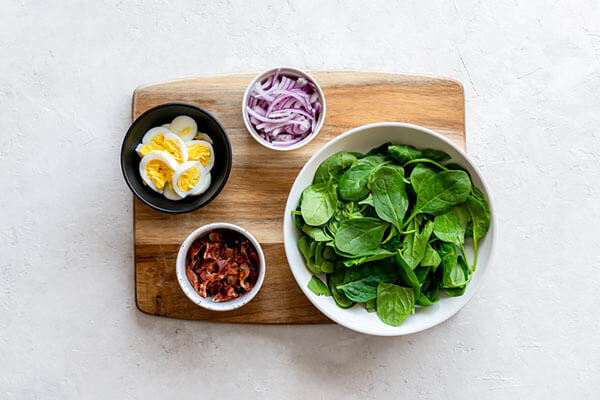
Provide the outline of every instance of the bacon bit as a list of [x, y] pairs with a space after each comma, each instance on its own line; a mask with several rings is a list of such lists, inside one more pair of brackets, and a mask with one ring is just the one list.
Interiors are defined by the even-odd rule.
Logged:
[[200, 268], [200, 270], [205, 270], [209, 273], [213, 273], [217, 272], [219, 268], [218, 266], [218, 262], [216, 261], [211, 261], [205, 260], [202, 264]]
[[249, 258], [253, 261], [257, 263], [259, 262], [259, 258], [257, 253], [253, 248], [249, 250]]
[[201, 270], [201, 272], [196, 276], [202, 281], [213, 281], [218, 280], [217, 275], [218, 274], [210, 273], [206, 270]]
[[213, 243], [209, 242], [208, 244], [207, 242], [206, 250], [204, 254], [204, 258], [207, 259], [217, 260], [217, 259], [221, 258], [221, 249], [222, 245], [219, 243]]
[[236, 232], [223, 230], [221, 231], [214, 231], [194, 242], [190, 248], [186, 261], [186, 274], [194, 289], [203, 297], [213, 296], [213, 302], [224, 302], [240, 296], [251, 290], [254, 286], [258, 277], [259, 258], [256, 250], [246, 238]]
[[240, 276], [240, 280], [244, 280], [249, 276], [250, 268], [248, 264], [246, 263], [244, 263], [240, 265], [240, 273], [239, 278]]
[[211, 242], [217, 242], [224, 243], [224, 241], [221, 234], [218, 232], [212, 232], [208, 235], [210, 243]]
[[238, 284], [240, 281], [239, 277], [240, 276], [231, 274], [232, 275], [227, 275], [226, 278], [227, 284], [234, 286]]
[[186, 275], [191, 284], [193, 288], [197, 291], [199, 290], [200, 282], [197, 275], [194, 272], [191, 267], [191, 266], [188, 265], [186, 269]]
[[238, 264], [233, 261], [234, 260], [230, 258], [224, 261], [218, 261], [219, 267], [219, 271], [217, 277], [217, 279], [222, 279], [226, 277], [228, 275], [238, 275], [239, 273], [239, 269]]
[[230, 300], [239, 296], [239, 295], [232, 286], [224, 286], [213, 298], [213, 302], [222, 302]]
[[201, 283], [197, 290], [197, 291], [202, 297], [206, 298], [207, 296], [207, 282], [202, 282], [204, 283]]

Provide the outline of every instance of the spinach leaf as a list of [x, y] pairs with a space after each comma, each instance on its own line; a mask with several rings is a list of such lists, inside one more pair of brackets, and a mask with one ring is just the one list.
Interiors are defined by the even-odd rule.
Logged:
[[425, 149], [423, 150], [422, 151], [422, 157], [425, 158], [431, 159], [438, 162], [441, 162], [449, 160], [452, 157], [443, 151], [432, 149]]
[[396, 281], [398, 274], [393, 263], [386, 262], [379, 262], [357, 267], [348, 268], [346, 271], [344, 281], [335, 287], [341, 291], [351, 300], [358, 302], [364, 302], [375, 298], [377, 293], [377, 287], [380, 282], [392, 282]]
[[455, 245], [447, 243], [441, 243], [439, 246], [438, 250], [437, 250], [441, 258], [441, 262], [440, 265], [442, 269], [444, 275], [446, 275], [446, 271], [449, 271], [458, 261], [458, 256], [457, 251]]
[[317, 244], [317, 242], [311, 240], [310, 243], [309, 254], [311, 259], [314, 259], [315, 257], [315, 252]]
[[440, 298], [438, 294], [439, 292], [439, 287], [436, 286], [434, 289], [425, 291], [421, 291], [416, 303], [419, 305], [424, 306], [429, 306], [434, 304], [440, 300]]
[[326, 227], [332, 236], [335, 236], [342, 222], [348, 219], [348, 215], [343, 208], [339, 208], [339, 206], [343, 206], [344, 202], [343, 204], [340, 200], [338, 203], [338, 209], [330, 220], [327, 224]]
[[322, 272], [319, 264], [316, 264], [315, 260], [316, 259], [312, 258], [308, 260], [306, 260], [307, 269], [313, 274], [317, 275], [321, 273]]
[[460, 204], [466, 200], [471, 190], [471, 182], [468, 175], [462, 171], [442, 171], [433, 176], [429, 176], [420, 186], [417, 192], [416, 211], [433, 215], [439, 215], [446, 212], [456, 205]]
[[379, 146], [373, 148], [366, 154], [367, 156], [371, 155], [380, 154], [386, 154], [387, 152], [388, 147], [391, 145], [391, 142], [387, 142]]
[[324, 273], [333, 273], [335, 269], [335, 264], [333, 261], [325, 260], [321, 265], [321, 271]]
[[337, 282], [343, 280], [343, 273], [341, 274], [342, 278], [339, 277], [337, 273], [332, 274], [327, 274], [327, 282], [333, 298], [336, 304], [341, 308], [346, 309], [351, 307], [356, 303], [351, 300], [347, 298], [343, 292], [339, 291], [336, 287]]
[[479, 238], [483, 238], [489, 229], [490, 221], [490, 212], [487, 200], [481, 191], [477, 188], [473, 186], [473, 195], [468, 198], [466, 203], [468, 212], [469, 212], [473, 225], [473, 236]]
[[393, 145], [388, 147], [387, 152], [388, 156], [397, 162], [402, 165], [409, 161], [413, 159], [422, 158], [422, 152], [414, 147], [406, 145]]
[[317, 274], [321, 273], [320, 267], [315, 263], [315, 250], [317, 245], [315, 241], [312, 241], [308, 236], [304, 235], [298, 240], [298, 247], [300, 251], [305, 259], [306, 265], [310, 272], [316, 275]]
[[377, 295], [376, 299], [377, 309], [377, 314], [381, 321], [391, 326], [398, 326], [413, 312], [415, 303], [415, 294], [413, 289], [398, 286], [394, 284], [381, 282], [377, 288]]
[[325, 245], [321, 242], [317, 242], [316, 247], [315, 245], [314, 260], [315, 265], [319, 267], [320, 268], [324, 261], [323, 256], [323, 251], [325, 247]]
[[335, 181], [339, 180], [339, 175], [357, 161], [357, 157], [353, 154], [348, 152], [340, 152], [330, 156], [320, 164], [315, 173], [314, 179], [314, 183], [328, 182], [331, 178]]
[[318, 296], [324, 295], [327, 296], [331, 296], [331, 292], [327, 285], [324, 283], [317, 277], [313, 275], [307, 286], [312, 292]]
[[443, 292], [447, 295], [452, 297], [456, 297], [461, 296], [465, 293], [466, 289], [466, 285], [461, 287], [455, 288], [442, 288]]
[[472, 228], [471, 228], [474, 246], [474, 258], [473, 265], [471, 269], [475, 270], [477, 262], [478, 248], [478, 241], [485, 236], [489, 228], [490, 222], [490, 213], [489, 206], [485, 197], [485, 196], [478, 188], [474, 187], [473, 190], [473, 195], [468, 197], [466, 204], [471, 218]]
[[458, 206], [452, 207], [451, 212], [457, 217], [458, 225], [458, 232], [459, 242], [464, 244], [464, 240], [468, 224], [471, 219], [470, 214], [467, 207], [466, 202]]
[[300, 205], [298, 205], [296, 209], [297, 210], [292, 211], [293, 219], [294, 217], [294, 222], [297, 228], [301, 230], [303, 229], [304, 223], [303, 219], [301, 215], [300, 209]]
[[462, 256], [459, 256], [457, 264], [451, 272], [450, 278], [452, 281], [452, 286], [446, 285], [442, 281], [442, 288], [445, 293], [450, 296], [459, 296], [463, 295], [466, 289], [467, 284], [471, 279], [469, 268], [465, 260]]
[[304, 225], [302, 228], [303, 232], [307, 234], [310, 238], [316, 241], [330, 241], [334, 239], [326, 233], [323, 228], [319, 227], [313, 227], [308, 225]]
[[376, 299], [372, 299], [365, 302], [365, 307], [368, 313], [376, 312], [377, 308], [376, 307]]
[[421, 266], [426, 267], [433, 267], [434, 272], [441, 262], [441, 258], [438, 252], [429, 244], [427, 244], [424, 256], [420, 263]]
[[413, 233], [406, 235], [406, 242], [407, 246], [402, 254], [403, 258], [412, 269], [419, 265], [422, 259], [424, 258], [428, 241], [433, 229], [433, 222], [428, 221], [421, 232], [418, 231], [415, 219], [409, 225], [409, 230], [415, 230]]
[[301, 210], [302, 216], [306, 224], [313, 226], [320, 226], [326, 224], [332, 217], [336, 210], [338, 201], [335, 186], [329, 183], [319, 183], [308, 186], [303, 192], [301, 204]]
[[394, 256], [397, 253], [380, 248], [371, 254], [356, 258], [348, 259], [342, 262], [344, 266], [349, 267], [359, 265], [370, 262], [386, 259]]
[[303, 256], [306, 262], [307, 261], [311, 258], [311, 250], [310, 248], [311, 244], [311, 240], [308, 236], [304, 235], [302, 235], [298, 241], [297, 245], [300, 252]]
[[348, 253], [342, 251], [337, 248], [334, 243], [328, 242], [328, 245], [332, 247], [337, 255], [347, 259], [359, 259], [363, 257], [372, 256], [379, 255], [377, 254], [383, 253], [388, 250], [382, 248], [378, 248], [371, 250], [365, 252], [357, 255], [355, 255]]
[[394, 259], [394, 262], [398, 269], [398, 282], [404, 286], [414, 288], [416, 297], [418, 297], [420, 290], [421, 285], [419, 280], [417, 276], [411, 267], [407, 263], [400, 254], [397, 254]]
[[457, 216], [451, 211], [450, 211], [443, 214], [436, 216], [434, 220], [434, 225], [433, 232], [436, 237], [442, 241], [458, 245], [464, 242], [464, 231], [462, 231], [462, 239], [460, 236], [460, 228]]
[[420, 266], [416, 268], [413, 271], [419, 283], [422, 284], [427, 278], [430, 270], [430, 266]]
[[412, 171], [410, 177], [411, 185], [416, 193], [419, 189], [421, 183], [431, 176], [437, 173], [435, 169], [427, 164], [419, 163], [415, 167]]
[[373, 204], [376, 212], [379, 218], [392, 224], [398, 229], [401, 230], [403, 219], [409, 204], [402, 173], [396, 169], [385, 166], [376, 171], [373, 175], [372, 192]]
[[441, 288], [458, 288], [464, 286], [469, 280], [469, 272], [465, 262], [462, 256], [458, 256], [454, 245], [445, 243], [441, 246], [440, 251], [444, 251], [444, 255], [441, 262], [443, 276], [442, 277]]
[[[421, 291], [417, 299], [417, 304], [424, 306], [428, 306], [434, 304], [440, 300], [439, 293], [439, 287], [440, 283], [438, 277], [439, 274], [437, 274], [431, 269], [426, 276], [422, 279], [420, 276], [421, 286]], [[421, 269], [423, 267], [419, 267], [417, 270]], [[416, 275], [419, 277], [419, 274]]]
[[385, 231], [389, 225], [375, 218], [353, 218], [342, 223], [339, 228], [335, 237], [335, 245], [337, 249], [352, 255], [362, 255], [367, 252], [378, 248], [381, 244]]
[[338, 188], [339, 194], [342, 199], [348, 201], [357, 201], [366, 197], [369, 192], [368, 183], [372, 172], [379, 168], [385, 162], [385, 157], [381, 155], [371, 155], [363, 158], [354, 163], [352, 166], [341, 175]]
[[335, 250], [332, 247], [326, 246], [323, 251], [323, 259], [329, 261], [335, 261], [337, 257], [336, 256]]

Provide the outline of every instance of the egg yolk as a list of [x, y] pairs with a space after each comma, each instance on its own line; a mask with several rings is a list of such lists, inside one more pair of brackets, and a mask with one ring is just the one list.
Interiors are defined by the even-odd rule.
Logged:
[[199, 169], [195, 167], [191, 167], [181, 175], [177, 183], [178, 188], [183, 192], [188, 192], [194, 188], [200, 179], [200, 173]]
[[[180, 148], [174, 141], [169, 139], [165, 139], [162, 134], [158, 134], [151, 139], [150, 144], [151, 150], [161, 150], [165, 151], [171, 155], [178, 163], [182, 163], [183, 159]], [[140, 149], [143, 157], [145, 155], [144, 152], [147, 144]]]
[[211, 158], [211, 154], [210, 149], [208, 146], [201, 144], [194, 144], [189, 146], [188, 147], [188, 160], [195, 161], [199, 161], [202, 165], [206, 167], [209, 163]]
[[147, 145], [143, 145], [140, 149], [140, 153], [141, 157], [143, 157], [149, 153], [149, 152], [153, 150], [151, 146], [146, 144]]
[[159, 160], [150, 160], [146, 166], [145, 170], [148, 177], [157, 189], [162, 190], [167, 182], [171, 180], [173, 172], [165, 163]]

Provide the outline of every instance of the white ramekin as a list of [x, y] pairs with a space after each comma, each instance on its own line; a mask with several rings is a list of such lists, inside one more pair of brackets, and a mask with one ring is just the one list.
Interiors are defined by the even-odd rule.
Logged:
[[[227, 223], [213, 223], [203, 226], [192, 232], [184, 241], [180, 247], [176, 261], [176, 274], [178, 282], [185, 295], [193, 302], [199, 306], [212, 311], [230, 311], [242, 307], [253, 299], [259, 291], [263, 283], [266, 270], [266, 265], [263, 251], [259, 243], [253, 235], [243, 228], [233, 224]], [[231, 230], [239, 233], [248, 239], [255, 248], [259, 257], [259, 266], [258, 277], [255, 285], [249, 292], [237, 298], [228, 301], [215, 303], [211, 298], [205, 298], [199, 295], [192, 286], [187, 277], [186, 272], [186, 259], [189, 249], [195, 240], [215, 230], [221, 229]]]
[[[326, 114], [326, 104], [325, 97], [321, 88], [317, 81], [310, 75], [306, 72], [292, 67], [276, 67], [263, 72], [257, 75], [248, 86], [244, 94], [242, 102], [242, 114], [245, 125], [251, 136], [260, 144], [270, 149], [280, 151], [288, 151], [297, 149], [307, 144], [317, 136], [323, 125]], [[312, 82], [316, 87], [322, 107], [319, 118], [316, 123], [314, 131], [301, 141], [292, 145], [286, 146], [275, 146], [261, 137], [256, 131], [247, 113], [248, 101], [251, 89], [256, 83], [271, 75], [275, 74], [277, 70], [282, 74], [294, 77], [302, 77]]]

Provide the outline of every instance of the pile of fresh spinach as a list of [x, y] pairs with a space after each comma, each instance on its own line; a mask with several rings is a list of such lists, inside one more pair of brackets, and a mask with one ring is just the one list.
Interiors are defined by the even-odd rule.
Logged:
[[[334, 154], [321, 163], [315, 174], [313, 183], [303, 191], [298, 208], [293, 212], [297, 226], [303, 233], [297, 244], [313, 277], [307, 287], [317, 295], [331, 296], [340, 308], [349, 308], [358, 303], [363, 303], [367, 311], [376, 312], [382, 322], [394, 326], [401, 324], [415, 309], [415, 305], [428, 306], [440, 300], [440, 291], [449, 296], [462, 296], [474, 272], [477, 260], [477, 245], [487, 232], [490, 224], [490, 212], [487, 200], [483, 193], [473, 185], [467, 172], [457, 164], [442, 164], [451, 158], [443, 151], [386, 143], [365, 154], [345, 152]], [[467, 260], [465, 242], [472, 239], [474, 255], [471, 265]], [[326, 284], [319, 278], [319, 274], [325, 274]]]

